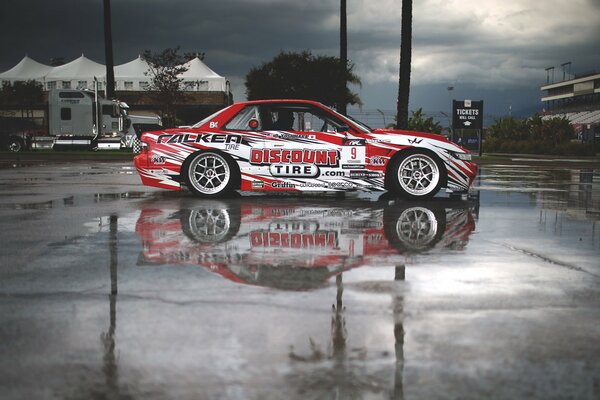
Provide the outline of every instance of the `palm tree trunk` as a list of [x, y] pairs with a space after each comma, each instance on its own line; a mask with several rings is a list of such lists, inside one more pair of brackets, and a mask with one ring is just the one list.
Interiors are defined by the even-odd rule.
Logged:
[[110, 99], [115, 98], [113, 58], [112, 41], [111, 16], [110, 5], [110, 0], [104, 0], [104, 34], [105, 48], [106, 70], [106, 97]]
[[347, 23], [346, 0], [340, 0], [340, 53], [341, 75], [340, 75], [342, 82], [340, 89], [338, 109], [340, 113], [345, 115], [347, 112], [346, 85], [347, 85]]
[[401, 29], [400, 68], [399, 73], [399, 83], [397, 109], [397, 118], [396, 129], [408, 129], [408, 112], [410, 85], [411, 63], [412, 41], [412, 0], [402, 0], [402, 6]]

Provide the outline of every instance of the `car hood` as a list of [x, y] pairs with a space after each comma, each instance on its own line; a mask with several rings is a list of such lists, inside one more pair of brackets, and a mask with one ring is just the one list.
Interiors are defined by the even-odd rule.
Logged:
[[392, 144], [418, 147], [433, 148], [441, 148], [448, 151], [469, 153], [468, 150], [450, 141], [444, 136], [438, 134], [404, 130], [379, 129], [372, 130], [373, 138], [383, 143], [387, 142]]

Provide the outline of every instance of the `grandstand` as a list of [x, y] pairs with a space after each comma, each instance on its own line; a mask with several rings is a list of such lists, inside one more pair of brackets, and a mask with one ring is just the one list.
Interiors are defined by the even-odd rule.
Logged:
[[589, 73], [570, 77], [559, 82], [549, 82], [540, 89], [546, 93], [541, 99], [544, 104], [544, 119], [556, 117], [564, 117], [569, 120], [582, 140], [587, 141], [593, 140], [600, 141], [600, 73]]

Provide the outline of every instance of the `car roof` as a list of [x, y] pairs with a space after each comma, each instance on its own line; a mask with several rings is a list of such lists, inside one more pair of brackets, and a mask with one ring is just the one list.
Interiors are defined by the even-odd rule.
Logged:
[[302, 103], [315, 105], [323, 107], [324, 105], [321, 103], [317, 101], [302, 99], [264, 99], [260, 100], [251, 100], [243, 102], [239, 102], [238, 104], [242, 103], [243, 104], [260, 104], [281, 103]]

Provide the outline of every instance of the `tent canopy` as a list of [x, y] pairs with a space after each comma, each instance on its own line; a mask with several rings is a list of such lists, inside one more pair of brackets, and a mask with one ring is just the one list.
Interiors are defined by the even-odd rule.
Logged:
[[[57, 88], [92, 88], [94, 77], [99, 78], [101, 89], [106, 80], [106, 69], [104, 65], [95, 62], [87, 58], [82, 53], [82, 56], [64, 65], [53, 67], [42, 64], [26, 56], [16, 65], [11, 69], [0, 74], [0, 80], [15, 81], [36, 80], [43, 84], [46, 90]], [[229, 90], [227, 80], [212, 70], [197, 57], [184, 64], [188, 70], [178, 76], [183, 80], [183, 91], [216, 91], [225, 92]], [[116, 90], [129, 91], [144, 91], [151, 79], [149, 64], [139, 56], [131, 61], [114, 67], [115, 85]]]
[[106, 67], [87, 58], [82, 53], [82, 56], [66, 64], [52, 68], [52, 69], [45, 77], [47, 81], [54, 80], [84, 80], [93, 79], [94, 76], [98, 77], [105, 74]]
[[26, 55], [19, 63], [12, 68], [0, 74], [0, 79], [13, 81], [16, 80], [24, 80], [21, 78], [26, 77], [26, 80], [40, 80], [52, 70], [52, 67], [39, 63]]

